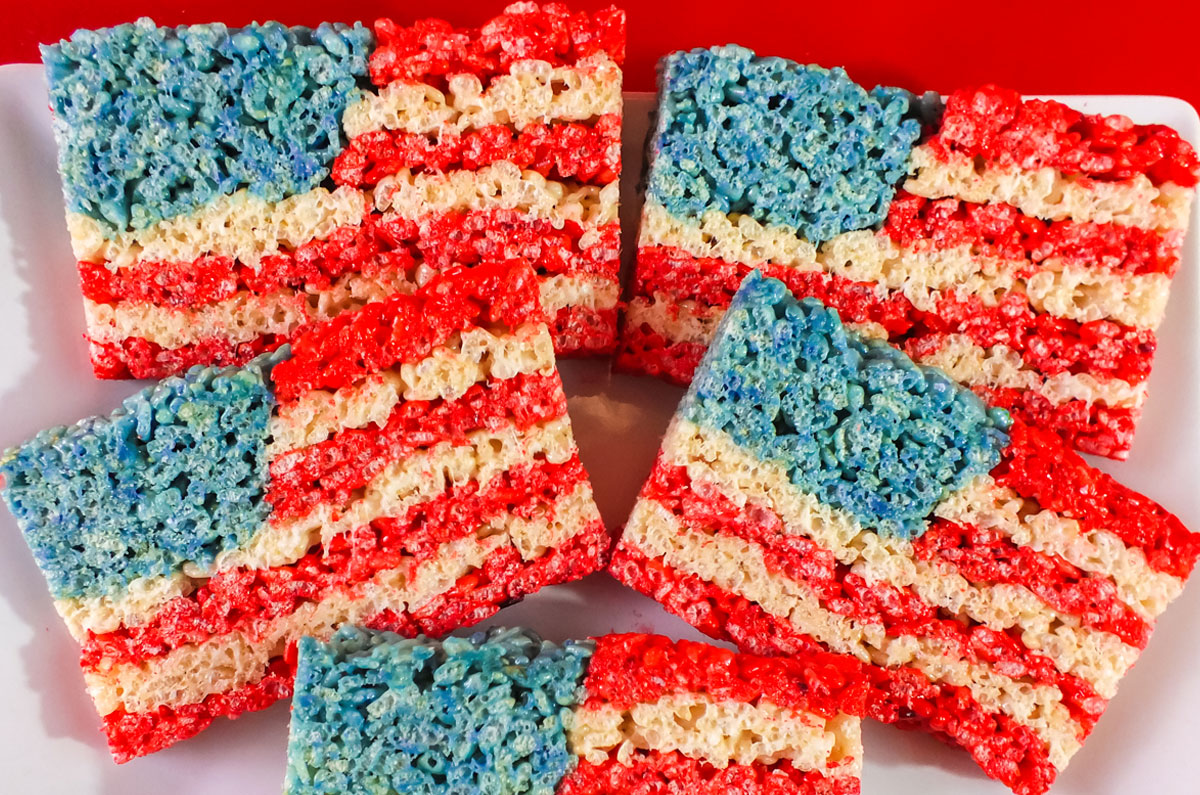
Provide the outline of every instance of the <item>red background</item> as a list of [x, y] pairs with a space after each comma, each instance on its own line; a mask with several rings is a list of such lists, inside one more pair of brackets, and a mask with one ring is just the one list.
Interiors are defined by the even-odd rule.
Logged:
[[[858, 82], [895, 84], [913, 90], [940, 90], [995, 81], [1028, 93], [1158, 94], [1179, 96], [1200, 107], [1200, 17], [1194, 0], [1126, 0], [1118, 4], [1097, 0], [927, 0], [918, 3], [829, 0], [748, 3], [735, 0], [626, 0], [629, 32], [626, 90], [652, 90], [655, 59], [673, 49], [737, 42], [763, 53], [828, 65], [844, 65]], [[65, 37], [78, 27], [102, 27], [149, 14], [161, 25], [219, 20], [233, 25], [274, 18], [290, 24], [313, 24], [325, 20], [368, 20], [388, 14], [400, 22], [427, 16], [442, 16], [457, 24], [478, 24], [501, 9], [506, 0], [460, 0], [456, 2], [379, 2], [333, 3], [310, 0], [176, 0], [169, 2], [125, 0], [5, 0], [5, 35], [0, 38], [0, 63], [38, 60], [36, 44]], [[611, 1], [575, 0], [573, 8], [608, 6]]]

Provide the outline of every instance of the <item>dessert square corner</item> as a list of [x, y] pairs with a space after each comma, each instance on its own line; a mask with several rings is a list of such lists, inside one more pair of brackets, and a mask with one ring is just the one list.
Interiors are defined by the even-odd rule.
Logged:
[[1167, 510], [1089, 465], [1054, 434], [990, 407], [937, 369], [919, 366], [885, 342], [861, 336], [815, 298], [796, 299], [786, 284], [754, 272], [734, 297], [664, 437], [658, 458], [618, 542], [609, 570], [622, 582], [650, 596], [706, 633], [755, 653], [786, 655], [819, 649], [846, 656], [868, 688], [866, 715], [882, 721], [923, 728], [969, 751], [985, 772], [1022, 795], [1043, 793], [1086, 738], [1147, 642], [1156, 618], [1180, 592], [1200, 553], [1200, 542]]
[[861, 333], [890, 341], [918, 362], [939, 367], [985, 399], [1033, 425], [1053, 429], [1080, 451], [1123, 460], [1132, 446], [1172, 279], [1178, 267], [1200, 164], [1192, 144], [1164, 125], [1134, 124], [1124, 116], [1081, 113], [1058, 101], [1024, 99], [1016, 92], [991, 85], [955, 91], [946, 98], [857, 85], [842, 70], [807, 66], [729, 46], [670, 54], [660, 64], [658, 126], [650, 133], [648, 187], [639, 230], [638, 259], [623, 321], [617, 368], [687, 385], [741, 279], [755, 267], [785, 282], [797, 297], [816, 296]]

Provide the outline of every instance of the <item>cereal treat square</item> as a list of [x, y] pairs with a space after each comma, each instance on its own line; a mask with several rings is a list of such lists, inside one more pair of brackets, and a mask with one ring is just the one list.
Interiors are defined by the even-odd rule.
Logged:
[[440, 20], [422, 20], [407, 28], [384, 18], [367, 27], [324, 24], [314, 30], [271, 23], [232, 30], [220, 24], [158, 28], [148, 19], [108, 29], [77, 31], [70, 39], [43, 48], [70, 234], [82, 284], [93, 368], [99, 378], [162, 378], [197, 364], [234, 365], [281, 346], [304, 327], [398, 292], [411, 292], [435, 271], [518, 255], [536, 266], [559, 353], [606, 354], [615, 347], [618, 292], [618, 195], [624, 14], [617, 10], [573, 14], [560, 4], [517, 3], [480, 28], [455, 29]]
[[400, 294], [300, 332], [291, 345], [228, 370], [199, 367], [138, 393], [111, 415], [44, 432], [0, 460], [4, 496], [46, 578], [57, 608], [81, 648], [83, 674], [117, 761], [149, 753], [196, 734], [220, 716], [234, 717], [291, 695], [296, 643], [302, 636], [328, 637], [344, 622], [436, 635], [477, 622], [544, 585], [577, 579], [602, 567], [610, 544], [573, 439], [536, 276], [528, 264], [450, 269], [412, 295]]
[[689, 383], [716, 326], [740, 281], [755, 265], [809, 279], [814, 287], [824, 281], [816, 259], [820, 244], [881, 223], [908, 167], [911, 150], [922, 130], [909, 94], [899, 89], [879, 87], [869, 91], [851, 80], [843, 70], [801, 65], [781, 58], [758, 57], [745, 48], [732, 45], [670, 54], [660, 61], [657, 123], [648, 140], [649, 173], [638, 241], [637, 264], [617, 362], [619, 369], [661, 376], [680, 385]]
[[868, 689], [866, 715], [885, 722], [923, 728], [968, 751], [987, 773], [1022, 795], [1043, 794], [1087, 736], [1147, 642], [1157, 617], [1179, 592], [1200, 554], [1200, 539], [1163, 508], [1090, 466], [1057, 436], [989, 406], [938, 369], [916, 365], [898, 349], [847, 328], [834, 310], [812, 298], [796, 299], [786, 284], [755, 271], [736, 294], [664, 438], [658, 459], [614, 552], [611, 573], [714, 637], [734, 641], [751, 653], [792, 654], [822, 648], [856, 664]]
[[740, 655], [708, 645], [643, 634], [612, 635], [555, 645], [524, 629], [499, 629], [439, 642], [344, 626], [329, 642], [301, 640], [284, 795], [334, 795], [359, 791], [389, 795], [612, 795], [687, 791], [702, 795], [793, 793], [797, 795], [858, 795], [862, 752], [859, 719], [843, 711], [861, 709], [862, 693], [846, 680], [846, 665], [834, 655], [816, 654], [789, 659]]
[[1085, 115], [1057, 102], [1030, 100], [995, 86], [953, 93], [943, 107], [936, 97], [918, 101], [898, 89], [863, 89], [842, 72], [756, 56], [741, 47], [673, 53], [660, 66], [660, 110], [650, 144], [650, 172], [640, 231], [637, 268], [617, 366], [687, 384], [742, 278], [755, 267], [786, 283], [797, 297], [818, 297], [861, 334], [887, 340], [918, 362], [937, 366], [996, 406], [1004, 407], [1029, 424], [1052, 429], [1081, 451], [1118, 458], [1127, 456], [1140, 411], [1171, 278], [1177, 268], [1200, 163], [1191, 145], [1163, 125], [1135, 125], [1124, 117]]

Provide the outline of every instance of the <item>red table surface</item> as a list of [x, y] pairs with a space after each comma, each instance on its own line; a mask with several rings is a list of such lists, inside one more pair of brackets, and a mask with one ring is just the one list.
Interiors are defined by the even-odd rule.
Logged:
[[[656, 0], [628, 3], [627, 90], [653, 91], [655, 61], [663, 54], [676, 49], [735, 42], [763, 53], [826, 65], [843, 65], [858, 82], [939, 91], [994, 82], [1028, 93], [1151, 94], [1179, 96], [1200, 107], [1200, 70], [1196, 65], [1200, 23], [1195, 0], [1143, 0], [1136, 2], [1037, 0], [927, 0], [921, 3], [792, 0], [788, 2], [732, 2]], [[455, 3], [407, 2], [318, 3], [311, 0], [177, 0], [173, 2], [122, 0], [38, 2], [34, 0], [5, 0], [6, 35], [0, 38], [0, 63], [38, 60], [37, 43], [58, 40], [79, 27], [103, 27], [150, 14], [159, 24], [197, 23], [217, 20], [233, 25], [268, 19], [309, 26], [325, 20], [369, 20], [385, 15], [402, 22], [435, 15], [463, 25], [478, 24], [503, 8], [503, 0], [461, 0]], [[611, 2], [569, 2], [572, 8], [597, 8]]]

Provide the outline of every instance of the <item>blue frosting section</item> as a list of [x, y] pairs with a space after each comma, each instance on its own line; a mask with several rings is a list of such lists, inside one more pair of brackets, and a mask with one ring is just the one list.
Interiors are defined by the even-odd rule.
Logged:
[[660, 115], [647, 194], [676, 216], [696, 216], [708, 210], [748, 215], [763, 223], [790, 227], [812, 242], [823, 242], [843, 232], [875, 226], [883, 221], [897, 184], [906, 174], [910, 151], [921, 130], [907, 91], [881, 87], [868, 91], [849, 79], [843, 70], [800, 65], [780, 58], [759, 58], [745, 48], [728, 46], [673, 53], [660, 64]]
[[283, 349], [237, 369], [194, 368], [184, 376], [170, 378], [127, 399], [116, 413], [39, 433], [33, 440], [6, 454], [0, 466], [6, 500], [56, 599], [118, 594], [134, 578], [172, 574], [186, 561], [208, 566], [220, 552], [244, 545], [270, 513], [266, 500], [268, 424], [274, 400], [268, 384], [270, 366], [287, 354]]
[[340, 124], [343, 109], [358, 96], [358, 80], [365, 75], [371, 35], [364, 27], [324, 24], [315, 30], [270, 23], [231, 30], [220, 24], [158, 28], [147, 18], [99, 31], [79, 30], [70, 39], [41, 49], [48, 77], [61, 172], [68, 209], [96, 218], [109, 233], [143, 228], [162, 219], [192, 212], [218, 196], [246, 188], [269, 202], [316, 187], [327, 177], [333, 160], [343, 146]]
[[559, 648], [522, 629], [493, 630], [464, 638], [406, 640], [394, 634], [343, 627], [328, 645], [307, 637], [301, 641], [289, 745], [285, 795], [340, 795], [344, 793], [410, 793], [417, 795], [551, 795], [576, 760], [567, 747], [566, 734], [573, 709], [583, 697], [582, 680], [593, 649], [589, 643], [569, 642]]
[[931, 510], [951, 492], [996, 466], [1008, 441], [1009, 414], [1001, 409], [988, 409], [972, 392], [958, 385], [938, 369], [917, 366], [901, 352], [881, 341], [864, 339], [844, 328], [836, 312], [814, 299], [796, 300], [781, 281], [765, 278], [757, 270], [747, 277], [732, 303], [680, 409], [683, 416], [701, 426], [722, 430], [756, 457], [785, 467], [794, 485], [828, 505], [852, 513], [865, 528], [908, 538], [920, 533]]

